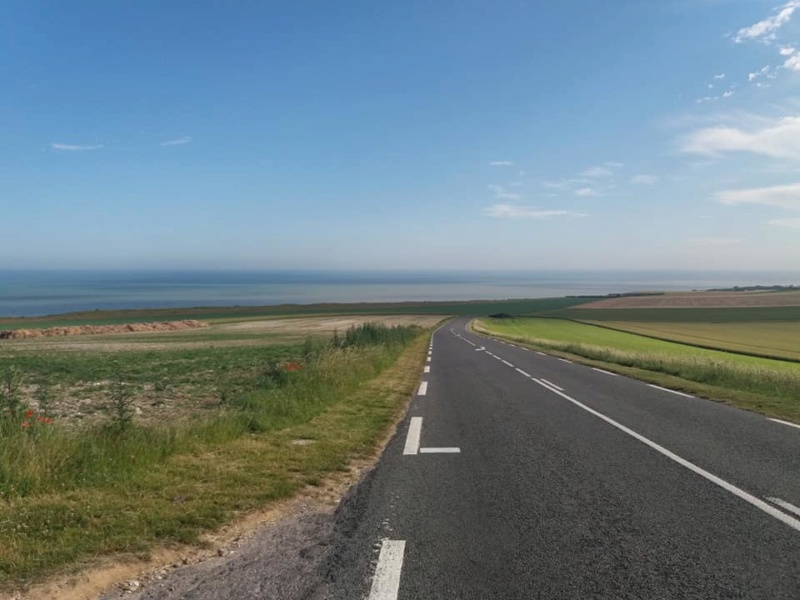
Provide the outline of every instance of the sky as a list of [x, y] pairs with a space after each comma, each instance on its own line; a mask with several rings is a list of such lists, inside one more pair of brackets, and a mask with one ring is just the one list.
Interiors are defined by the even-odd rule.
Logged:
[[256, 269], [713, 269], [800, 270], [800, 0], [574, 0], [566, 2], [512, 0], [296, 1], [139, 0], [135, 2], [6, 0], [0, 32], [0, 269], [123, 268]]

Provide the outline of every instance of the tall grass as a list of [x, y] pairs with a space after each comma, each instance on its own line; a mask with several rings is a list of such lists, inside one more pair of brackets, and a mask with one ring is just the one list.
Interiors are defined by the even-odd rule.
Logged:
[[[229, 393], [216, 413], [183, 423], [144, 427], [135, 424], [121, 391], [107, 423], [81, 429], [63, 427], [20, 405], [18, 390], [20, 375], [17, 371], [9, 372], [0, 393], [0, 498], [9, 499], [40, 494], [59, 493], [91, 487], [109, 487], [133, 481], [172, 455], [201, 453], [246, 435], [265, 433], [309, 421], [329, 407], [346, 399], [349, 392], [393, 363], [403, 348], [420, 334], [420, 329], [413, 327], [388, 327], [369, 323], [349, 329], [342, 338], [331, 341], [308, 340], [295, 360], [263, 363], [260, 376]], [[121, 380], [117, 387], [125, 389]]]

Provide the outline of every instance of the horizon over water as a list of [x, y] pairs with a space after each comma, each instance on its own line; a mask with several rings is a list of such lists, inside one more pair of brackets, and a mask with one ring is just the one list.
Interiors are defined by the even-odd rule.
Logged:
[[531, 271], [323, 271], [301, 270], [286, 271], [160, 270], [7, 270], [0, 270], [0, 317], [30, 317], [81, 311], [156, 308], [183, 308], [205, 306], [258, 306], [262, 305], [373, 302], [487, 300], [556, 297], [646, 291], [702, 290], [717, 287], [800, 284], [800, 272], [732, 271], [624, 271], [620, 270], [596, 271], [577, 270]]

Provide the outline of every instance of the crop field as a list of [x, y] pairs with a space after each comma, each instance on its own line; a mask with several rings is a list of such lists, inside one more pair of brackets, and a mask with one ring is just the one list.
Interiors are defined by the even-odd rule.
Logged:
[[198, 545], [206, 534], [244, 514], [347, 470], [350, 461], [370, 455], [413, 391], [427, 347], [427, 333], [442, 316], [399, 316], [226, 321], [196, 330], [0, 340], [0, 596], [52, 576], [93, 564], [98, 557], [113, 555], [118, 561], [146, 556], [152, 549], [178, 544]]
[[[541, 348], [589, 360], [591, 364], [603, 364], [625, 374], [663, 384], [665, 377], [675, 378], [668, 383], [674, 387], [678, 383], [680, 389], [734, 403], [746, 408], [789, 419], [800, 421], [800, 363], [770, 359], [702, 348], [587, 324], [557, 319], [524, 318], [520, 319], [480, 319], [475, 328]], [[753, 324], [751, 331], [756, 331], [759, 324]]]
[[766, 357], [800, 361], [800, 321], [792, 322], [780, 322], [766, 321], [758, 323], [683, 323], [610, 321], [595, 322], [603, 326], [645, 336], [708, 348]]

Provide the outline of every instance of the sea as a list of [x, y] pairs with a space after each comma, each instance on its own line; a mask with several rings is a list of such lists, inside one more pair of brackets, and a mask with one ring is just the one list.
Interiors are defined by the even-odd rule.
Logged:
[[0, 270], [0, 317], [37, 316], [96, 310], [126, 309], [366, 302], [492, 300], [594, 295], [643, 291], [700, 290], [738, 286], [800, 284], [800, 272], [666, 271], [546, 271], [524, 272], [474, 271], [279, 271], [124, 270], [64, 271]]

